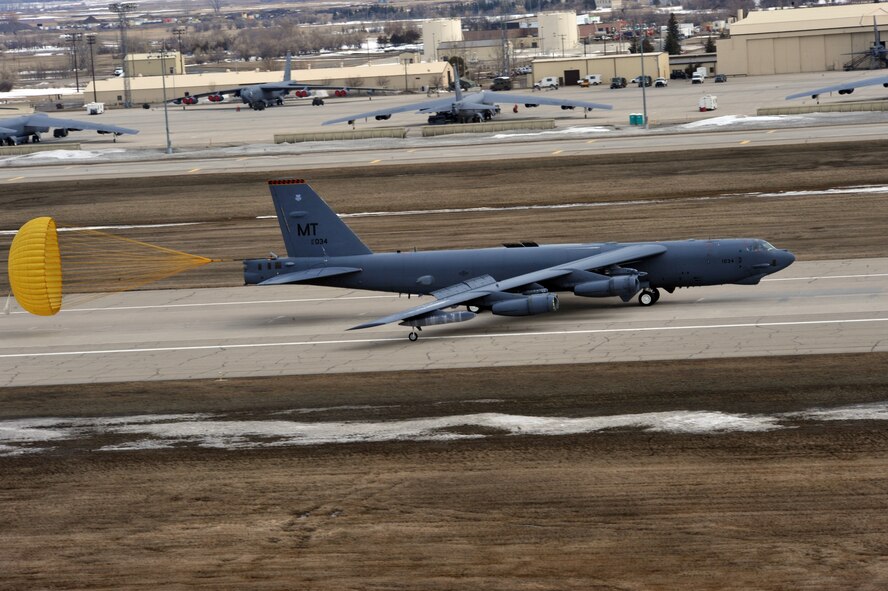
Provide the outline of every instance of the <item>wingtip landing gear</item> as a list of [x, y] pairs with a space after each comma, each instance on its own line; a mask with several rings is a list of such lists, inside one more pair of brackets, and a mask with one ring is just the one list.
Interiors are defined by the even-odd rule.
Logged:
[[411, 333], [408, 334], [408, 339], [412, 342], [418, 341], [419, 335], [418, 331], [420, 331], [423, 329], [421, 327], [414, 327]]
[[639, 296], [638, 300], [640, 305], [645, 306], [650, 306], [654, 304], [659, 300], [660, 294], [658, 289], [654, 288], [647, 288], [642, 290]]

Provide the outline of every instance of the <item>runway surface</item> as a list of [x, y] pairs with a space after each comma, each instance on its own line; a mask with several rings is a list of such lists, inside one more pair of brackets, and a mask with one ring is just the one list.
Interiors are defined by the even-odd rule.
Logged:
[[162, 175], [197, 175], [239, 172], [397, 165], [426, 163], [435, 164], [516, 158], [537, 158], [622, 153], [751, 147], [781, 145], [794, 146], [808, 143], [877, 141], [888, 138], [888, 122], [873, 121], [865, 124], [844, 124], [807, 127], [789, 127], [701, 130], [674, 130], [669, 133], [616, 134], [609, 132], [556, 135], [516, 135], [514, 140], [495, 140], [490, 137], [428, 138], [417, 143], [404, 140], [378, 140], [310, 143], [291, 146], [268, 146], [263, 151], [257, 148], [236, 152], [194, 152], [170, 156], [133, 152], [131, 161], [77, 160], [37, 166], [9, 161], [0, 170], [0, 186], [7, 184], [85, 179], [157, 176]]
[[0, 386], [248, 376], [313, 374], [369, 371], [663, 359], [680, 359], [844, 352], [888, 351], [888, 258], [799, 262], [758, 286], [728, 286], [679, 290], [649, 309], [611, 299], [564, 297], [557, 313], [525, 318], [508, 318], [483, 315], [470, 322], [426, 329], [417, 343], [407, 341], [409, 329], [395, 325], [347, 333], [350, 326], [417, 304], [395, 295], [311, 287], [248, 287], [221, 289], [146, 291], [117, 294], [89, 301], [51, 318], [32, 317], [12, 306], [12, 314], [0, 317]]

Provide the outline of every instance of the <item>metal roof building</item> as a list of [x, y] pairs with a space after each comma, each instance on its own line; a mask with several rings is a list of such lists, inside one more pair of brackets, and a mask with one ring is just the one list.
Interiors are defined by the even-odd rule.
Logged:
[[804, 8], [750, 12], [747, 17], [730, 25], [730, 38], [717, 40], [718, 62], [719, 72], [731, 75], [762, 75], [841, 70], [854, 61], [862, 62], [857, 57], [869, 52], [874, 42], [874, 20], [880, 32], [888, 34], [888, 7], [881, 4], [851, 4]]

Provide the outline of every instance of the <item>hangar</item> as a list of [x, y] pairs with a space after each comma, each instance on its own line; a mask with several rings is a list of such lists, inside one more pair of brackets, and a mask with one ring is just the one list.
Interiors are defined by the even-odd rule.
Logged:
[[[397, 91], [418, 91], [424, 88], [442, 85], [453, 79], [453, 68], [446, 62], [378, 64], [338, 68], [322, 68], [293, 70], [292, 77], [300, 82], [348, 87], [359, 92], [361, 87], [383, 87]], [[138, 76], [130, 78], [133, 104], [163, 102], [163, 84], [165, 84], [168, 99], [189, 94], [212, 92], [216, 90], [269, 82], [277, 82], [283, 80], [283, 71], [263, 71], [252, 70], [246, 71], [206, 73], [162, 76]], [[124, 81], [122, 77], [95, 81], [97, 101], [110, 105], [122, 106], [124, 102]], [[92, 81], [84, 91], [84, 96], [91, 96], [93, 91]]]
[[730, 38], [717, 40], [718, 68], [721, 73], [732, 75], [766, 75], [843, 70], [859, 56], [870, 51], [874, 43], [873, 20], [882, 34], [888, 32], [888, 9], [882, 3], [841, 5], [750, 12], [747, 17], [730, 24]]

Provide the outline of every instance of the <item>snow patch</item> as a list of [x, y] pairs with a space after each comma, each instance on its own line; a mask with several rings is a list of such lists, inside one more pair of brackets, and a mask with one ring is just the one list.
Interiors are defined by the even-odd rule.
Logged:
[[491, 137], [494, 139], [508, 139], [520, 137], [535, 137], [551, 135], [579, 135], [593, 133], [603, 133], [612, 132], [611, 128], [599, 126], [591, 126], [587, 127], [571, 127], [560, 130], [550, 130], [537, 132], [523, 133], [509, 133], [495, 134]]
[[803, 122], [809, 119], [807, 117], [793, 116], [756, 116], [734, 115], [727, 115], [705, 119], [688, 123], [681, 126], [683, 128], [690, 129], [713, 126], [725, 126], [742, 124], [759, 123], [782, 122], [786, 123], [791, 122]]

